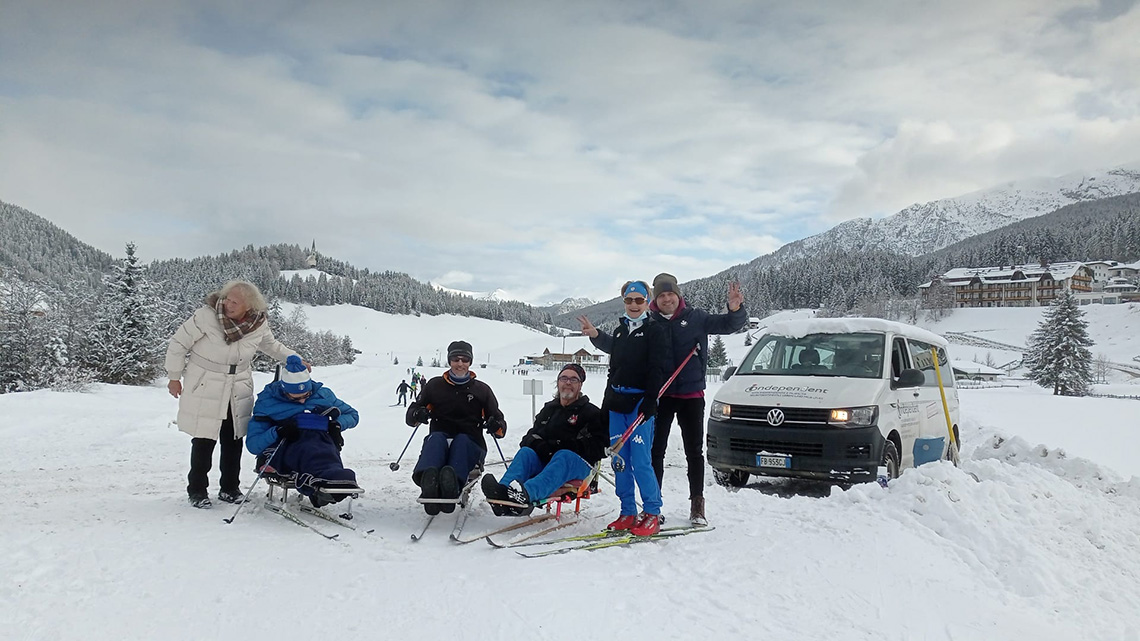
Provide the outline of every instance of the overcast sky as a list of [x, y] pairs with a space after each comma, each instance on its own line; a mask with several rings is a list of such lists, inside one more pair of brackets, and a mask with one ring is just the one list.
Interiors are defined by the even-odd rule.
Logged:
[[251, 244], [316, 242], [322, 252], [370, 269], [404, 271], [419, 279], [469, 291], [505, 290], [533, 304], [575, 296], [610, 298], [622, 281], [670, 271], [684, 281], [714, 273], [856, 216], [885, 216], [913, 203], [954, 196], [1014, 179], [1099, 169], [1140, 160], [1140, 10], [1134, 1], [986, 0], [982, 2], [445, 2], [73, 2], [0, 0], [0, 200], [20, 205], [117, 257], [132, 239], [145, 259], [214, 254]]

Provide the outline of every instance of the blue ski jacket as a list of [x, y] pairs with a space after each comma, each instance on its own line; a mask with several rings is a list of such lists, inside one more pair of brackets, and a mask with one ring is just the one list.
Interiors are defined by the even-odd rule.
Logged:
[[[278, 440], [276, 425], [281, 421], [303, 413], [317, 415], [331, 407], [335, 407], [341, 412], [337, 420], [343, 431], [358, 425], [359, 416], [357, 411], [346, 403], [338, 399], [332, 391], [319, 382], [313, 381], [313, 392], [303, 403], [290, 399], [283, 392], [279, 381], [270, 382], [259, 394], [253, 408], [253, 416], [249, 424], [245, 447], [253, 454], [260, 454]], [[298, 420], [298, 426], [302, 429], [327, 430], [327, 419], [323, 417], [321, 421], [314, 420], [310, 421]]]

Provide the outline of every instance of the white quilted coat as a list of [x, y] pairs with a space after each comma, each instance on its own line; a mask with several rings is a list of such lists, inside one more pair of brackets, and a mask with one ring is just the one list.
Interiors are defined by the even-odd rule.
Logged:
[[[250, 366], [251, 359], [260, 351], [280, 361], [295, 353], [275, 339], [267, 323], [233, 343], [226, 344], [223, 330], [214, 309], [202, 306], [172, 336], [165, 359], [165, 366], [170, 380], [183, 379], [177, 421], [180, 430], [197, 438], [219, 439], [221, 423], [227, 416], [227, 406], [232, 406], [235, 438], [245, 437], [254, 402], [254, 392]], [[230, 365], [236, 366], [234, 375], [227, 373]]]

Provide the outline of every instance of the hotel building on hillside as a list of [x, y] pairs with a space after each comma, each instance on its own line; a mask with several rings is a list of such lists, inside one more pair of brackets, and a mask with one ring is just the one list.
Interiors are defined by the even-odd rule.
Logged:
[[955, 268], [919, 286], [924, 307], [936, 306], [935, 298], [942, 297], [945, 305], [957, 308], [974, 307], [1025, 307], [1049, 305], [1063, 292], [1068, 291], [1078, 294], [1092, 292], [1093, 270], [1079, 262], [1063, 262], [1043, 265], [1037, 264], [973, 268]]

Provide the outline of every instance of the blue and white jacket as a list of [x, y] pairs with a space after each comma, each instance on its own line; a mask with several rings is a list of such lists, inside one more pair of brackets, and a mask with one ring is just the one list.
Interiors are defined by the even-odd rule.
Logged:
[[[282, 421], [306, 412], [316, 416], [330, 407], [335, 407], [341, 412], [337, 420], [343, 431], [356, 426], [359, 420], [358, 412], [346, 403], [338, 399], [332, 391], [319, 382], [313, 381], [312, 394], [301, 403], [286, 397], [278, 380], [268, 384], [258, 395], [253, 408], [253, 416], [249, 424], [245, 447], [253, 454], [260, 454], [278, 440], [276, 425]], [[321, 416], [321, 420], [298, 420], [298, 427], [302, 429], [327, 430], [327, 419]]]

